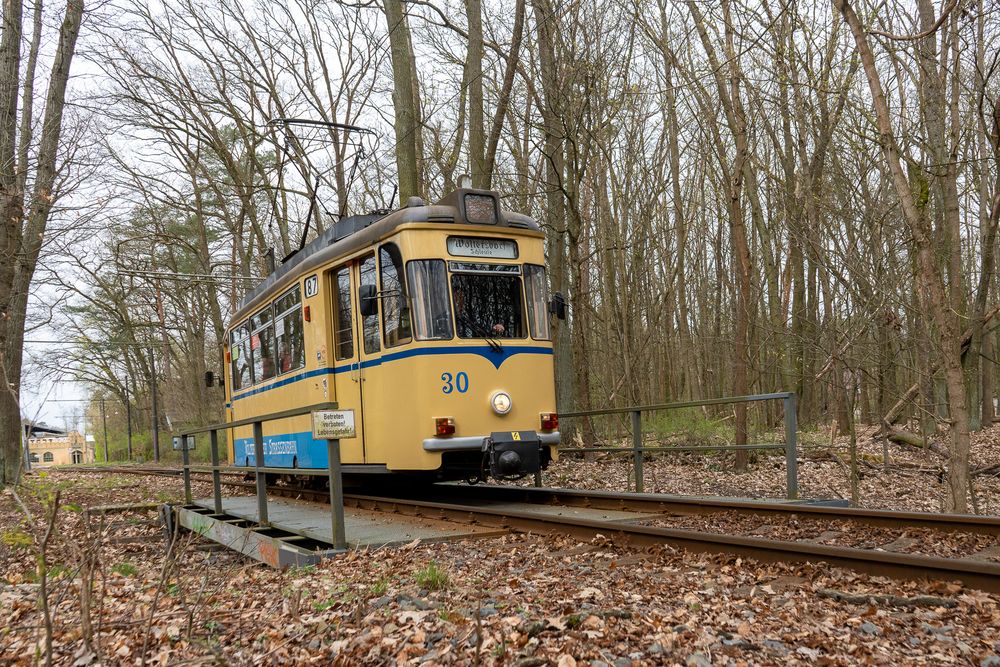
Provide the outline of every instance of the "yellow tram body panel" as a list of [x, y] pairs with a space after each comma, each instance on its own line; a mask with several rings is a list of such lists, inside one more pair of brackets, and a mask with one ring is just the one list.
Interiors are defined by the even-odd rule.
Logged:
[[[369, 236], [342, 253], [332, 252], [341, 242], [307, 260], [251, 300], [236, 316], [226, 343], [226, 377], [229, 420], [239, 420], [330, 401], [355, 412], [357, 437], [340, 440], [342, 462], [393, 471], [436, 471], [450, 452], [464, 452], [474, 458], [483, 440], [493, 432], [536, 431], [550, 458], [555, 458], [559, 432], [545, 429], [541, 417], [556, 412], [552, 348], [546, 317], [535, 292], [530, 303], [527, 286], [509, 299], [521, 298], [519, 314], [523, 336], [492, 338], [507, 333], [503, 324], [494, 324], [492, 330], [460, 318], [460, 312], [476, 312], [464, 301], [481, 295], [470, 288], [468, 298], [459, 286], [485, 284], [493, 277], [463, 282], [454, 275], [502, 275], [506, 285], [527, 283], [526, 267], [544, 267], [543, 234], [536, 229], [420, 221], [385, 226], [384, 234], [376, 234], [378, 222], [363, 231]], [[418, 339], [415, 288], [385, 289], [387, 268], [407, 274], [410, 261], [443, 261], [447, 268], [444, 284], [452, 334], [448, 339]], [[318, 469], [327, 465], [325, 443], [312, 439], [309, 415], [263, 423], [265, 466]], [[390, 244], [400, 259], [378, 266], [379, 295], [377, 315], [362, 315], [360, 286], [376, 274], [365, 269]], [[253, 427], [230, 429], [229, 446], [231, 460], [238, 465], [254, 465]], [[255, 365], [250, 374], [274, 377], [234, 389], [234, 376], [245, 371], [245, 358], [263, 356], [272, 362]], [[387, 333], [390, 302], [393, 314], [394, 336], [407, 323], [410, 339], [395, 346]], [[281, 346], [296, 321], [300, 323], [302, 351]], [[300, 300], [286, 312], [299, 313], [301, 320], [275, 315], [296, 297]], [[377, 317], [378, 349], [367, 349], [373, 339], [370, 317]], [[445, 420], [453, 432], [440, 434], [438, 421]], [[487, 258], [462, 253], [493, 252]], [[262, 335], [248, 333], [258, 327]]]

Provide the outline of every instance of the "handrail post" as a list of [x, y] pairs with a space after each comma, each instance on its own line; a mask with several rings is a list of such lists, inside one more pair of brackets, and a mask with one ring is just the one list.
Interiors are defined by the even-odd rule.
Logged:
[[638, 410], [633, 410], [631, 416], [634, 456], [635, 488], [636, 493], [643, 493], [643, 462], [641, 420], [641, 412]]
[[256, 489], [258, 508], [258, 523], [261, 527], [269, 525], [266, 489], [266, 474], [262, 473], [260, 469], [264, 460], [263, 430], [261, 421], [255, 421], [253, 424], [254, 442]]
[[213, 492], [214, 510], [215, 514], [222, 514], [223, 512], [221, 493], [221, 478], [219, 466], [218, 437], [218, 432], [215, 428], [210, 431], [210, 440]]
[[534, 472], [534, 487], [538, 488], [542, 487], [542, 477], [541, 468], [540, 468]]
[[193, 503], [191, 487], [190, 459], [189, 452], [189, 439], [194, 440], [195, 436], [192, 435], [188, 436], [181, 436], [182, 463], [185, 503], [189, 505]]
[[785, 429], [786, 449], [787, 497], [790, 501], [798, 498], [797, 473], [797, 398], [795, 393], [789, 393], [783, 400]]
[[333, 545], [335, 549], [342, 550], [347, 548], [344, 512], [344, 502], [339, 439], [327, 439], [327, 446], [331, 511], [332, 521], [332, 533]]

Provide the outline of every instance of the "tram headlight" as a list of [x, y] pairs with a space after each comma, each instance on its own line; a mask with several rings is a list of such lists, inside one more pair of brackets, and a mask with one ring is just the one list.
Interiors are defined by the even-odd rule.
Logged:
[[499, 415], [505, 415], [510, 412], [512, 405], [510, 395], [503, 391], [498, 391], [493, 394], [490, 400], [491, 406], [495, 413]]
[[472, 194], [466, 194], [464, 197], [464, 203], [465, 215], [468, 222], [475, 224], [497, 224], [497, 216], [496, 203], [492, 195]]

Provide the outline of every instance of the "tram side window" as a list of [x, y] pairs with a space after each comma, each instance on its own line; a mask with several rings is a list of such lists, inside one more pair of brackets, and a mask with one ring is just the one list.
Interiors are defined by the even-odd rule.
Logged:
[[350, 267], [344, 267], [337, 270], [335, 274], [336, 287], [335, 292], [336, 344], [336, 360], [350, 359], [354, 355], [352, 317], [350, 291]]
[[394, 244], [388, 243], [381, 246], [379, 251], [380, 263], [383, 324], [386, 348], [408, 343], [412, 340], [409, 303], [406, 297], [402, 259], [398, 247]]
[[269, 306], [251, 318], [251, 328], [252, 332], [250, 340], [254, 381], [259, 382], [273, 378], [276, 371], [274, 329], [271, 310]]
[[276, 300], [274, 305], [275, 317], [275, 333], [277, 341], [277, 347], [278, 373], [283, 373], [303, 367], [305, 362], [304, 349], [302, 313], [299, 287], [295, 286]]
[[524, 281], [530, 330], [532, 338], [546, 340], [550, 338], [549, 320], [547, 310], [548, 299], [547, 294], [547, 284], [544, 266], [524, 264]]
[[232, 382], [232, 390], [236, 391], [248, 387], [252, 384], [251, 367], [250, 340], [246, 326], [242, 326], [232, 331], [230, 345], [232, 368], [231, 372]]
[[451, 309], [448, 292], [446, 264], [443, 260], [414, 260], [407, 263], [409, 290], [412, 303], [413, 321], [416, 337], [420, 340], [447, 340], [453, 338]]
[[[380, 351], [379, 326], [378, 313], [363, 317], [362, 322], [362, 329], [364, 344], [364, 349], [366, 353], [372, 353]], [[366, 257], [362, 262], [360, 269], [360, 288], [369, 284], [373, 287], [377, 286], [376, 265], [375, 256], [373, 254]]]

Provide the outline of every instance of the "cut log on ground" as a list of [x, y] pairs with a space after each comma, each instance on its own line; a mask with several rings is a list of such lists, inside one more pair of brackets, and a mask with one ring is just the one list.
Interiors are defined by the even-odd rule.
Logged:
[[818, 591], [819, 596], [853, 604], [876, 604], [900, 607], [940, 607], [953, 608], [957, 606], [957, 600], [933, 596], [922, 596], [906, 597], [894, 595], [878, 594], [851, 594], [831, 589], [822, 589]]
[[932, 442], [925, 442], [925, 439], [915, 434], [890, 427], [887, 431], [886, 436], [889, 441], [914, 448], [921, 449], [927, 449], [941, 456], [946, 457], [948, 453], [942, 446]]

